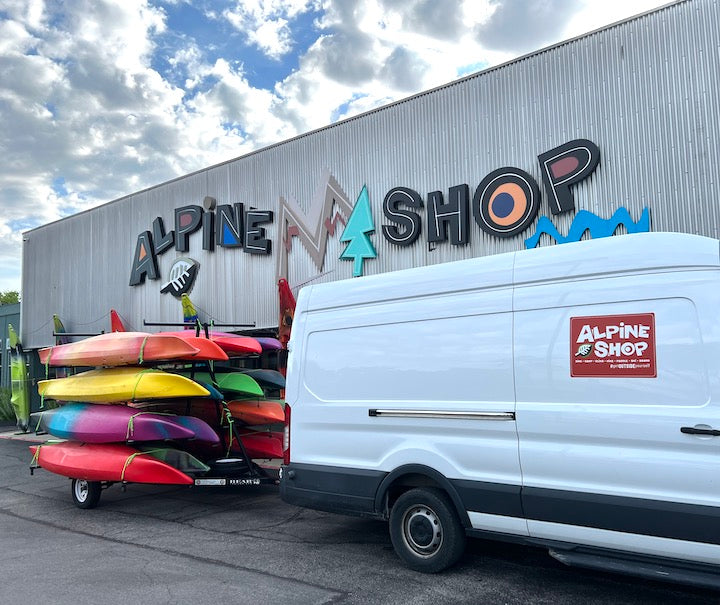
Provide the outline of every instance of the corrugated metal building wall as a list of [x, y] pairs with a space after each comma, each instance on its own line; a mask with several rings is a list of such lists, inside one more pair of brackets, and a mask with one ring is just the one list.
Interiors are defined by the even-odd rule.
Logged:
[[[427, 244], [426, 209], [420, 210], [424, 232], [415, 244], [404, 248], [391, 244], [381, 235], [383, 197], [395, 186], [412, 187], [425, 201], [429, 192], [467, 183], [472, 194], [485, 175], [500, 167], [514, 166], [528, 172], [540, 185], [542, 196], [539, 216], [549, 215], [561, 234], [567, 234], [576, 212], [551, 216], [537, 156], [572, 139], [587, 138], [599, 147], [602, 159], [593, 174], [573, 187], [575, 207], [608, 219], [622, 206], [636, 222], [646, 207], [650, 209], [651, 229], [718, 236], [718, 206], [716, 194], [720, 171], [716, 157], [720, 115], [720, 7], [717, 0], [685, 0], [380, 109], [129, 196], [84, 213], [26, 232], [24, 245], [22, 338], [27, 348], [52, 345], [52, 313], [60, 313], [68, 331], [98, 332], [109, 328], [108, 309], [115, 308], [137, 330], [144, 321], [181, 321], [179, 300], [159, 291], [176, 256], [190, 256], [201, 264], [191, 298], [202, 314], [224, 323], [256, 322], [257, 327], [277, 326], [277, 276], [285, 257], [291, 287], [312, 280], [324, 281], [350, 278], [353, 263], [337, 260], [345, 245], [338, 241], [342, 226], [327, 238], [325, 262], [319, 269], [299, 238], [292, 238], [290, 253], [283, 244], [282, 208], [296, 206], [307, 215], [318, 209], [330, 183], [336, 199], [353, 205], [363, 186], [367, 186], [376, 227], [373, 241], [378, 258], [364, 261], [365, 275], [519, 249], [535, 231], [535, 223], [519, 235], [503, 239], [486, 234], [471, 218], [469, 245]], [[162, 217], [168, 230], [173, 227], [174, 209], [189, 204], [200, 204], [210, 195], [220, 204], [239, 203], [274, 212], [274, 222], [264, 225], [274, 248], [269, 256], [246, 254], [237, 249], [202, 250], [202, 233], [192, 234], [187, 254], [170, 250], [158, 257], [160, 279], [132, 287], [128, 285], [138, 234], [151, 229], [154, 217]], [[551, 245], [554, 240], [543, 234], [539, 245]]]

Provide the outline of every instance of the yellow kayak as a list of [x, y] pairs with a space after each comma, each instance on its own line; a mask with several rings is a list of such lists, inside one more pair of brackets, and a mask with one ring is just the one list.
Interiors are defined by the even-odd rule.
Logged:
[[38, 392], [46, 398], [64, 401], [74, 401], [96, 403], [111, 403], [164, 398], [205, 397], [209, 396], [209, 391], [196, 382], [182, 376], [158, 370], [139, 367], [117, 367], [92, 370], [64, 378], [45, 380], [38, 382]]

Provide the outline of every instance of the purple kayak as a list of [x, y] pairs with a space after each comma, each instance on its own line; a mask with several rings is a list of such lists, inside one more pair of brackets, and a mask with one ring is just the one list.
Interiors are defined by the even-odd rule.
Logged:
[[277, 350], [282, 349], [282, 344], [278, 339], [270, 337], [253, 337], [261, 344], [263, 351], [268, 350]]
[[56, 437], [92, 443], [113, 443], [129, 441], [152, 441], [196, 438], [196, 430], [200, 430], [207, 439], [209, 430], [217, 441], [218, 436], [201, 420], [202, 426], [197, 423], [198, 419], [193, 419], [185, 425], [177, 420], [186, 417], [143, 412], [124, 405], [109, 405], [86, 403], [69, 403], [61, 407], [32, 414], [32, 426], [46, 431]]
[[[258, 342], [261, 346], [263, 351], [270, 350], [279, 350], [283, 348], [281, 343], [278, 339], [271, 337], [248, 337], [231, 333], [209, 330], [208, 335], [211, 339], [218, 338], [222, 339], [241, 338], [251, 338]], [[185, 332], [169, 332], [168, 334], [181, 335]], [[204, 337], [204, 331], [199, 335]]]
[[[278, 350], [283, 348], [281, 343], [278, 339], [271, 337], [260, 337], [252, 336], [252, 338], [260, 344], [263, 350]], [[243, 338], [248, 338], [243, 336], [231, 333], [215, 331], [210, 331], [208, 335], [212, 338], [230, 338], [234, 337]]]
[[190, 430], [194, 433], [194, 439], [211, 444], [220, 444], [220, 438], [216, 432], [203, 420], [199, 418], [191, 416], [171, 416], [176, 423]]

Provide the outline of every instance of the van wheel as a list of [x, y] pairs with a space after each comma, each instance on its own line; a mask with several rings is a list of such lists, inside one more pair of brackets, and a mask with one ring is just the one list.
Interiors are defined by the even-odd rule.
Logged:
[[72, 479], [71, 491], [73, 499], [76, 506], [82, 509], [90, 509], [96, 507], [99, 501], [101, 495], [102, 489], [101, 483], [97, 481], [89, 481], [81, 479]]
[[457, 562], [464, 552], [465, 544], [465, 533], [458, 518], [453, 504], [443, 490], [431, 488], [415, 488], [401, 495], [392, 508], [389, 522], [391, 539], [396, 552], [408, 567], [417, 571], [434, 573], [444, 570]]

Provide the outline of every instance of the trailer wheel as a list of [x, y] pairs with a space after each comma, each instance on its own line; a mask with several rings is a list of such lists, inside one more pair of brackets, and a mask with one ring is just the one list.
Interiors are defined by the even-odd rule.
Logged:
[[96, 507], [99, 501], [101, 495], [102, 489], [101, 483], [97, 481], [89, 481], [82, 479], [72, 479], [71, 491], [74, 504], [81, 509], [90, 509]]
[[465, 533], [452, 503], [442, 490], [431, 488], [416, 488], [408, 491], [398, 498], [391, 510], [389, 525], [391, 538], [395, 551], [408, 567], [417, 571], [434, 573], [444, 570], [457, 562], [464, 552], [465, 544]]

